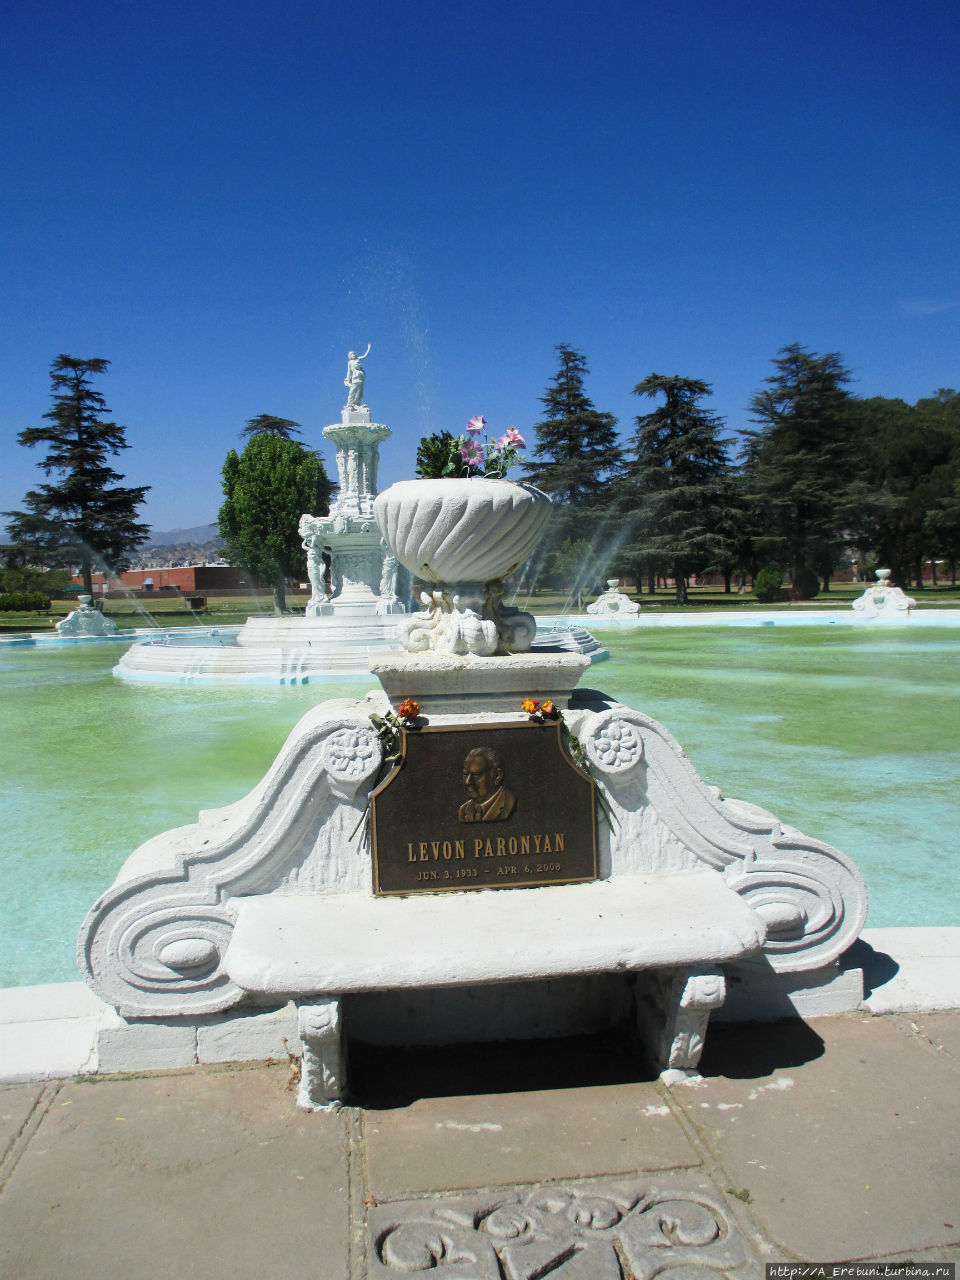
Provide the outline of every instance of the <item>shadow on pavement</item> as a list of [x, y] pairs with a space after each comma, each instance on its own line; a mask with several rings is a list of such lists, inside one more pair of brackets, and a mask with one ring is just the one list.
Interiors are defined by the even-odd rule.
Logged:
[[656, 1079], [648, 1070], [636, 1044], [626, 1036], [613, 1032], [597, 1035], [547, 1040], [422, 1047], [381, 1047], [352, 1041], [350, 1045], [351, 1103], [380, 1110], [406, 1107], [421, 1098], [508, 1093], [617, 1085]]
[[705, 1077], [725, 1077], [737, 1079], [749, 1079], [767, 1076], [781, 1068], [795, 1068], [822, 1056], [825, 1048], [823, 1039], [799, 1017], [775, 1022], [724, 1023], [709, 1027], [700, 1064], [701, 1074]]

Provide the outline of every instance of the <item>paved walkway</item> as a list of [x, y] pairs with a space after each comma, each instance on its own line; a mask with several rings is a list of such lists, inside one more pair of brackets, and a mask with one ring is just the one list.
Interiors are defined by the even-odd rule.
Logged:
[[954, 1261], [960, 1257], [960, 1011], [874, 1016], [865, 1013], [765, 1025], [720, 1025], [710, 1030], [700, 1085], [671, 1087], [640, 1078], [626, 1046], [611, 1038], [524, 1046], [416, 1051], [357, 1049], [353, 1066], [357, 1104], [332, 1115], [297, 1112], [288, 1063], [59, 1081], [0, 1088], [0, 1276], [18, 1280], [237, 1279], [297, 1276], [350, 1280], [420, 1273], [485, 1280], [647, 1280], [667, 1265], [673, 1280], [716, 1272], [732, 1278], [761, 1276], [763, 1260]]

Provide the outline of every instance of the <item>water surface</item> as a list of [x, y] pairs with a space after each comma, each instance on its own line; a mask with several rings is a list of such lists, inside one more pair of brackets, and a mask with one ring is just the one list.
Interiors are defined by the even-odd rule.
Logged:
[[[868, 881], [871, 926], [960, 924], [960, 883], [955, 864], [960, 815], [957, 763], [960, 741], [960, 639], [933, 628], [882, 630], [829, 627], [614, 629], [594, 628], [612, 654], [584, 680], [664, 722], [684, 746], [699, 773], [728, 794], [750, 800], [854, 857]], [[0, 985], [73, 980], [75, 936], [86, 911], [137, 844], [161, 831], [194, 820], [198, 811], [238, 800], [260, 779], [298, 717], [323, 697], [360, 696], [374, 684], [371, 677], [296, 687], [261, 685], [224, 687], [135, 684], [113, 678], [117, 645], [0, 650]]]

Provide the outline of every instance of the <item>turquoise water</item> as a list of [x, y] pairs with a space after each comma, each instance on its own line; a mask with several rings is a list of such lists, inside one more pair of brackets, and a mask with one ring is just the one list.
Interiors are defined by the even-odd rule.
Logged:
[[[832, 627], [605, 630], [595, 627], [612, 656], [592, 673], [595, 685], [663, 721], [682, 743], [704, 780], [754, 803], [852, 855], [865, 874], [871, 898], [869, 925], [950, 925], [960, 923], [960, 880], [955, 869], [960, 810], [957, 763], [960, 740], [960, 637], [934, 628], [882, 630]], [[321, 698], [360, 695], [374, 683], [370, 677], [297, 687], [261, 685], [227, 688], [139, 685], [112, 678], [118, 647], [93, 645], [56, 649], [0, 648], [0, 900], [4, 925], [0, 935], [0, 985], [73, 980], [75, 938], [83, 915], [137, 844], [163, 830], [194, 820], [198, 811], [238, 800], [258, 781], [299, 716]]]

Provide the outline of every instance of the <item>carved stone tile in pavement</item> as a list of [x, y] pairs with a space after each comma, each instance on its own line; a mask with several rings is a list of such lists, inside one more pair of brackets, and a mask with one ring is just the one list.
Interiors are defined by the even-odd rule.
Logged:
[[581, 1183], [572, 1182], [384, 1203], [370, 1209], [368, 1277], [400, 1277], [429, 1271], [431, 1276], [483, 1280], [649, 1280], [661, 1274], [672, 1280], [757, 1280], [764, 1269], [712, 1184], [700, 1175], [676, 1174], [661, 1178]]

